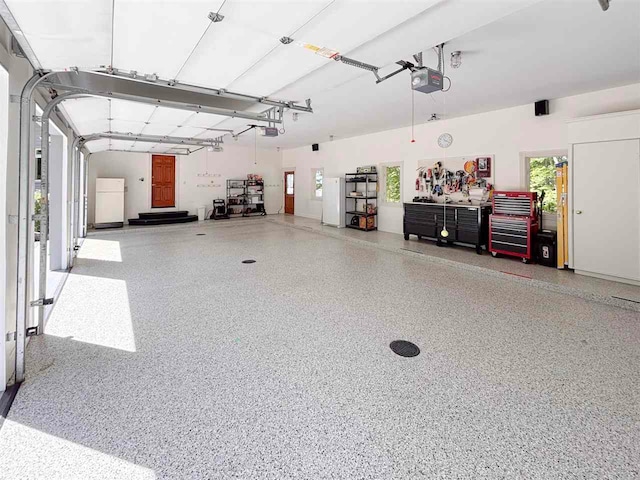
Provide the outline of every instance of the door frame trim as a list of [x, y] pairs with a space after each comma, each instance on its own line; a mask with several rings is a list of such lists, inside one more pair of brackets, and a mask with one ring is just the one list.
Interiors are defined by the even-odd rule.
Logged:
[[568, 160], [571, 148], [567, 148], [565, 149], [543, 150], [520, 152], [520, 185], [523, 189], [528, 190], [530, 183], [529, 175], [530, 173], [530, 167], [528, 162], [528, 158], [560, 156], [566, 156]]
[[[565, 156], [569, 160], [571, 148], [568, 149], [560, 149], [520, 152], [520, 185], [523, 190], [529, 191], [530, 185], [530, 158], [544, 157]], [[557, 224], [552, 223], [557, 219], [557, 213], [542, 212], [542, 223], [539, 229], [543, 229], [552, 225], [550, 229], [555, 231], [557, 228]]]
[[287, 172], [291, 171], [296, 172], [296, 167], [282, 167], [281, 169], [280, 180], [283, 180], [283, 183], [281, 185], [282, 188], [281, 205], [278, 212], [282, 212], [284, 215], [284, 210], [285, 206], [284, 199], [285, 189], [286, 185], [284, 183], [284, 173]]
[[296, 172], [295, 166], [291, 168], [283, 168], [281, 173], [281, 177], [283, 181], [282, 188], [283, 188], [282, 193], [283, 193], [282, 200], [282, 208], [283, 214], [286, 214], [286, 204], [285, 200], [286, 196], [286, 184], [285, 175], [288, 173], [294, 173], [294, 213], [291, 215], [295, 215], [295, 204], [296, 188], [297, 180], [295, 180]]
[[[574, 164], [575, 150], [576, 146], [589, 144], [634, 141], [640, 143], [640, 138], [614, 138], [610, 140], [599, 140], [591, 142], [578, 142], [569, 144], [568, 163], [568, 218], [569, 252], [568, 250], [569, 260], [568, 265], [570, 269], [583, 273], [581, 269], [575, 269], [574, 256], [575, 249], [574, 224], [574, 193], [575, 195], [574, 181], [575, 169], [573, 168]], [[628, 283], [629, 279], [615, 280], [617, 277], [605, 275], [597, 278], [611, 279], [619, 282]], [[593, 274], [590, 276], [603, 275], [605, 274]], [[611, 116], [616, 116], [616, 114], [607, 114]], [[601, 116], [594, 116], [593, 119], [600, 117]], [[631, 111], [631, 113], [637, 113], [637, 111]]]
[[[180, 179], [179, 156], [177, 155], [163, 154], [145, 154], [147, 157], [147, 173], [145, 179], [147, 183], [146, 193], [147, 203], [147, 212], [152, 210], [156, 212], [169, 211], [174, 211], [179, 210], [180, 202]], [[174, 191], [174, 207], [152, 207], [152, 177], [153, 155], [170, 156], [174, 156], [175, 168]], [[138, 212], [133, 212], [137, 214]]]

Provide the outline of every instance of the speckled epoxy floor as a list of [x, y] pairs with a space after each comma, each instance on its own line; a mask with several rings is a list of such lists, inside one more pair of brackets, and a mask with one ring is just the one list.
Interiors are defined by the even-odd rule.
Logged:
[[[180, 478], [342, 478], [637, 478], [640, 455], [640, 314], [474, 272], [469, 272], [262, 221], [249, 224], [96, 236], [88, 238], [54, 310], [45, 336], [35, 338], [28, 348], [28, 376], [0, 433], [1, 478], [85, 479]], [[395, 356], [387, 346], [394, 339], [409, 339], [420, 346], [422, 353], [411, 360]], [[247, 257], [258, 260], [253, 266], [240, 264]]]

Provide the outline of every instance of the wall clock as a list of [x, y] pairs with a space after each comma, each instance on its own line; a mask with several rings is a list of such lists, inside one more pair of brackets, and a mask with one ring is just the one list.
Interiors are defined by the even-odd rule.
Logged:
[[450, 147], [453, 142], [453, 138], [451, 134], [447, 133], [442, 133], [438, 138], [438, 145], [442, 148], [446, 148]]

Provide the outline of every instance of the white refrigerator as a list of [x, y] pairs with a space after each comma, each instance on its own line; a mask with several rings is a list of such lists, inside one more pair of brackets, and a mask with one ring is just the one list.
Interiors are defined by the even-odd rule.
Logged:
[[323, 178], [322, 208], [322, 224], [340, 227], [345, 227], [345, 179], [341, 177], [334, 178]]
[[95, 221], [94, 219], [95, 228], [105, 228], [122, 227], [124, 224], [124, 204], [125, 182], [125, 178], [96, 178], [96, 185]]

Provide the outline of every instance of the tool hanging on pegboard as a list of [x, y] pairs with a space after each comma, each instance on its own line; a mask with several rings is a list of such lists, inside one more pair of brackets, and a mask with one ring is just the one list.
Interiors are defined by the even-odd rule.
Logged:
[[487, 165], [490, 165], [490, 157], [479, 157], [473, 160], [469, 160], [465, 161], [463, 168], [455, 171], [450, 170], [445, 167], [442, 161], [438, 161], [430, 168], [422, 166], [417, 169], [415, 187], [417, 192], [426, 192], [428, 201], [432, 200], [431, 196], [447, 196], [445, 201], [450, 202], [449, 196], [459, 192], [463, 197], [468, 199], [471, 195], [470, 189], [482, 189], [489, 200], [493, 192], [493, 186], [488, 180], [478, 167], [478, 160], [484, 160], [483, 172], [487, 172]]

